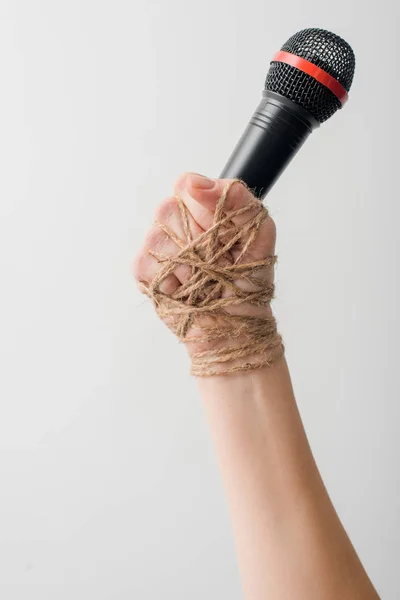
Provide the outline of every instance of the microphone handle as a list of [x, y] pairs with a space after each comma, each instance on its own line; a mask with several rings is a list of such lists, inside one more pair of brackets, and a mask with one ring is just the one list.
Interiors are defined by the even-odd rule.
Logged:
[[255, 196], [261, 199], [265, 196], [310, 134], [320, 124], [313, 116], [301, 106], [279, 94], [269, 91], [263, 91], [263, 98], [248, 125], [221, 174], [219, 178], [236, 178], [242, 180], [253, 192]]

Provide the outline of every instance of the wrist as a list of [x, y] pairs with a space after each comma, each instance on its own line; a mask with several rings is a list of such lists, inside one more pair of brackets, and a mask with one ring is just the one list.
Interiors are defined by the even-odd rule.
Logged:
[[260, 309], [257, 315], [251, 313], [252, 306], [248, 306], [248, 316], [225, 313], [209, 322], [209, 317], [198, 322], [198, 327], [193, 328], [185, 345], [192, 361], [192, 374], [199, 377], [207, 377], [231, 375], [238, 373], [254, 371], [269, 367], [281, 358], [284, 353], [284, 348], [281, 337], [277, 330], [276, 321], [269, 305]]
[[208, 403], [219, 402], [232, 402], [245, 400], [246, 403], [258, 402], [259, 397], [273, 401], [273, 396], [277, 402], [290, 394], [294, 399], [289, 371], [284, 354], [269, 366], [264, 366], [258, 369], [237, 371], [227, 374], [221, 374], [205, 377], [196, 377], [196, 383], [203, 401]]

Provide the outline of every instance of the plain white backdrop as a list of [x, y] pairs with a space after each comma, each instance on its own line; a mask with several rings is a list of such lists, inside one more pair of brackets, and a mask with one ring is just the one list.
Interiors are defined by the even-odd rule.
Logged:
[[0, 1], [0, 407], [0, 595], [8, 600], [241, 599], [241, 593], [227, 511], [209, 437], [185, 353], [136, 290], [130, 275], [131, 260], [153, 218], [157, 203], [171, 193], [173, 180], [186, 169], [217, 177], [258, 102], [271, 56], [298, 29], [317, 26], [333, 30], [352, 43], [357, 59], [356, 75], [348, 106], [314, 133], [266, 200], [278, 227], [277, 315], [284, 338], [299, 405], [316, 459], [337, 510], [382, 598], [392, 600], [400, 598], [398, 555], [400, 536], [399, 340], [400, 334], [398, 147], [398, 37], [399, 9], [395, 0], [369, 4], [358, 0], [284, 2], [224, 0], [68, 0]]

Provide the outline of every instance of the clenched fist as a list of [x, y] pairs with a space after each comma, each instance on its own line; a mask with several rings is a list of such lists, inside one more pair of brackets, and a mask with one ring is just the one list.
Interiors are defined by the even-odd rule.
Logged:
[[259, 200], [239, 181], [209, 179], [193, 173], [185, 173], [175, 184], [174, 195], [161, 202], [156, 212], [155, 221], [134, 261], [134, 275], [142, 292], [151, 298], [160, 317], [186, 346], [192, 359], [192, 372], [196, 375], [212, 375], [259, 368], [271, 363], [283, 353], [283, 347], [270, 306], [273, 291], [276, 231], [274, 223]]

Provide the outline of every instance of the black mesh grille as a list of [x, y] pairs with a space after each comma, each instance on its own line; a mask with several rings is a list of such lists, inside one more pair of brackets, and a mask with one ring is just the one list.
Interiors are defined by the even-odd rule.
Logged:
[[[344, 88], [349, 91], [353, 80], [355, 65], [355, 57], [350, 45], [337, 35], [321, 29], [306, 29], [295, 34], [282, 46], [281, 50], [297, 55], [321, 68], [339, 81]], [[340, 108], [341, 103], [332, 92], [313, 78], [296, 68], [284, 63], [272, 62], [265, 83], [265, 89], [278, 93], [290, 99], [304, 107], [320, 122], [325, 121]]]

